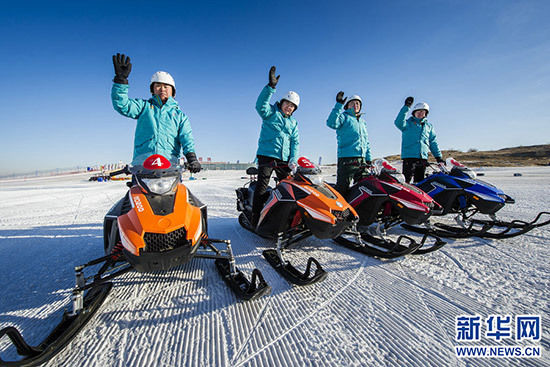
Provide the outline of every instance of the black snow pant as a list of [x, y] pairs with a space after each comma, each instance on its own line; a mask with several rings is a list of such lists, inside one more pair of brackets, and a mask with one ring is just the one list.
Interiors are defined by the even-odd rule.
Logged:
[[403, 174], [407, 183], [411, 183], [411, 179], [414, 175], [414, 183], [417, 183], [421, 181], [425, 178], [425, 173], [428, 162], [426, 159], [416, 158], [403, 158]]
[[365, 159], [361, 157], [344, 157], [338, 158], [336, 190], [345, 198], [350, 185], [355, 175], [366, 163]]
[[251, 222], [254, 227], [257, 225], [261, 211], [268, 198], [267, 188], [269, 184], [272, 173], [274, 169], [278, 179], [281, 180], [287, 177], [290, 172], [288, 166], [288, 162], [274, 158], [260, 155], [257, 156], [258, 164], [258, 172], [257, 181], [253, 197], [252, 214]]

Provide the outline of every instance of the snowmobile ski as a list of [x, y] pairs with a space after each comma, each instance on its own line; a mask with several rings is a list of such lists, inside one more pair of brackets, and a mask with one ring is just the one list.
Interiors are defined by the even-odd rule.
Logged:
[[[315, 258], [311, 257], [308, 260], [306, 267], [306, 271], [302, 273], [287, 261], [282, 260], [282, 252], [280, 258], [276, 249], [263, 250], [263, 255], [270, 265], [278, 271], [285, 279], [294, 284], [301, 285], [305, 285], [321, 281], [325, 279], [327, 275], [326, 271], [323, 270], [319, 262]], [[284, 241], [286, 246], [281, 245], [281, 249], [307, 237], [311, 236], [311, 232], [306, 230], [297, 233]], [[245, 214], [241, 213], [239, 217], [239, 223], [246, 229], [253, 233], [257, 234], [254, 230]], [[317, 267], [314, 275], [310, 276], [312, 263]]]
[[[366, 233], [350, 232], [346, 232], [345, 234], [334, 239], [336, 243], [369, 256], [390, 259], [400, 257], [417, 251], [422, 245], [422, 243], [418, 243], [410, 237], [402, 235], [398, 237], [395, 241], [391, 240], [384, 240], [370, 235]], [[347, 238], [348, 235], [354, 237], [354, 240]]]
[[14, 327], [6, 327], [0, 331], [0, 339], [6, 334], [17, 349], [17, 353], [24, 358], [17, 361], [5, 361], [0, 358], [0, 366], [35, 366], [47, 362], [64, 348], [87, 323], [92, 317], [103, 303], [112, 287], [112, 282], [107, 282], [102, 284], [96, 285], [87, 292], [83, 299], [83, 308], [75, 312], [64, 311], [61, 321], [47, 337], [37, 346], [29, 346], [19, 331]]
[[215, 262], [217, 268], [222, 277], [239, 298], [246, 300], [253, 300], [270, 293], [271, 288], [265, 281], [261, 272], [257, 269], [253, 270], [250, 282], [243, 273], [237, 268], [235, 273], [231, 273], [231, 267], [230, 260], [218, 258]]
[[550, 212], [540, 212], [532, 221], [528, 222], [520, 220], [514, 220], [509, 222], [496, 219], [492, 220], [471, 219], [473, 223], [483, 225], [490, 225], [499, 231], [495, 232], [489, 231], [480, 234], [479, 237], [498, 239], [511, 238], [528, 232], [535, 228], [541, 227], [550, 224], [550, 219], [544, 221], [540, 221], [541, 217], [544, 215], [550, 216]]
[[[328, 274], [316, 259], [312, 257], [309, 258], [306, 266], [306, 270], [302, 273], [291, 264], [278, 255], [277, 250], [271, 249], [263, 251], [263, 255], [270, 265], [282, 275], [286, 279], [290, 282], [297, 285], [307, 285], [322, 281], [326, 278]], [[311, 276], [312, 265], [316, 265], [315, 273]]]
[[459, 226], [455, 226], [443, 223], [434, 223], [429, 227], [420, 227], [404, 224], [401, 225], [407, 229], [420, 233], [449, 238], [462, 238], [475, 237], [497, 239], [503, 239], [510, 238], [524, 234], [535, 228], [541, 227], [550, 224], [550, 220], [540, 222], [540, 218], [544, 215], [550, 215], [550, 212], [540, 212], [532, 221], [528, 222], [520, 220], [514, 220], [509, 222], [500, 220], [493, 216], [491, 220], [485, 220], [473, 218], [469, 219], [464, 219], [456, 218], [457, 223], [466, 223]]

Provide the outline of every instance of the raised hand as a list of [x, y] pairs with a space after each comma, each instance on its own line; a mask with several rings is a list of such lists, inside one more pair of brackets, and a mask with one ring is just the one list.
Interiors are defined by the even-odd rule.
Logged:
[[275, 77], [276, 69], [275, 65], [270, 68], [269, 75], [269, 81], [268, 85], [273, 88], [275, 88], [277, 84], [280, 77], [280, 75], [279, 75]]
[[344, 93], [345, 92], [341, 91], [337, 93], [336, 99], [337, 103], [343, 104], [344, 105], [347, 99], [347, 97], [344, 98]]
[[112, 56], [115, 72], [115, 76], [113, 80], [115, 83], [124, 84], [128, 84], [128, 77], [132, 69], [132, 65], [130, 61], [130, 57], [126, 56], [123, 54], [118, 53]]

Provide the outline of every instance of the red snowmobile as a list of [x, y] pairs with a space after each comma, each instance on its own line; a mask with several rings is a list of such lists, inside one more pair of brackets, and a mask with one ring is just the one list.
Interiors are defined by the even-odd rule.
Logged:
[[[15, 327], [8, 327], [0, 330], [0, 338], [7, 334], [23, 359], [16, 361], [0, 361], [0, 366], [32, 366], [46, 362], [65, 347], [94, 314], [106, 298], [112, 286], [110, 280], [129, 271], [148, 272], [167, 270], [196, 258], [215, 259], [216, 266], [223, 279], [239, 297], [248, 300], [257, 298], [269, 292], [270, 288], [258, 269], [253, 270], [251, 282], [236, 267], [230, 241], [208, 238], [206, 207], [181, 182], [182, 166], [159, 155], [147, 157], [143, 164], [124, 169], [110, 174], [131, 173], [133, 177], [129, 192], [109, 210], [104, 219], [104, 248], [106, 256], [91, 261], [84, 265], [76, 267], [76, 285], [72, 293], [72, 311], [64, 313], [61, 321], [39, 346], [29, 346]], [[97, 274], [88, 277], [84, 277], [84, 268], [101, 264]], [[216, 248], [215, 244], [225, 244], [225, 249]]]
[[[354, 185], [348, 190], [347, 197], [348, 202], [353, 206], [359, 215], [359, 221], [356, 230], [349, 231], [334, 240], [338, 243], [371, 256], [386, 258], [392, 258], [411, 253], [416, 254], [422, 254], [437, 250], [446, 243], [436, 236], [427, 234], [418, 242], [409, 236], [403, 235], [398, 236], [396, 240], [392, 240], [387, 234], [387, 230], [402, 223], [415, 224], [425, 223], [432, 214], [443, 209], [430, 196], [414, 186], [405, 183], [402, 174], [385, 160], [376, 160], [373, 166], [365, 166], [361, 168], [356, 176]], [[431, 245], [426, 245], [427, 237], [435, 237], [435, 242]]]
[[[303, 157], [298, 160], [298, 165], [295, 173], [280, 181], [274, 189], [268, 188], [270, 195], [261, 212], [258, 224], [254, 229], [251, 224], [252, 205], [257, 173], [256, 167], [252, 167], [247, 170], [252, 179], [242, 187], [236, 190], [237, 196], [237, 209], [242, 212], [239, 217], [239, 223], [246, 229], [263, 237], [276, 240], [276, 249], [264, 250], [263, 255], [267, 261], [288, 280], [293, 283], [301, 285], [310, 284], [324, 279], [327, 274], [316, 259], [311, 256], [308, 260], [306, 269], [303, 274], [283, 258], [283, 251], [291, 245], [312, 235], [320, 239], [334, 238], [338, 236], [358, 219], [356, 212], [335, 189], [323, 182], [320, 169]], [[317, 267], [314, 275], [310, 276], [312, 263]]]

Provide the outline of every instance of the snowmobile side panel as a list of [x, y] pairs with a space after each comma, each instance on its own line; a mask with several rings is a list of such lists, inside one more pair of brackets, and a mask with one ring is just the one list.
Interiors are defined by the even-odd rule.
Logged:
[[282, 200], [279, 190], [273, 190], [263, 210], [256, 230], [261, 236], [270, 236], [275, 233], [286, 232], [289, 228], [290, 224], [290, 220], [294, 215], [295, 212], [298, 208], [294, 200]]

